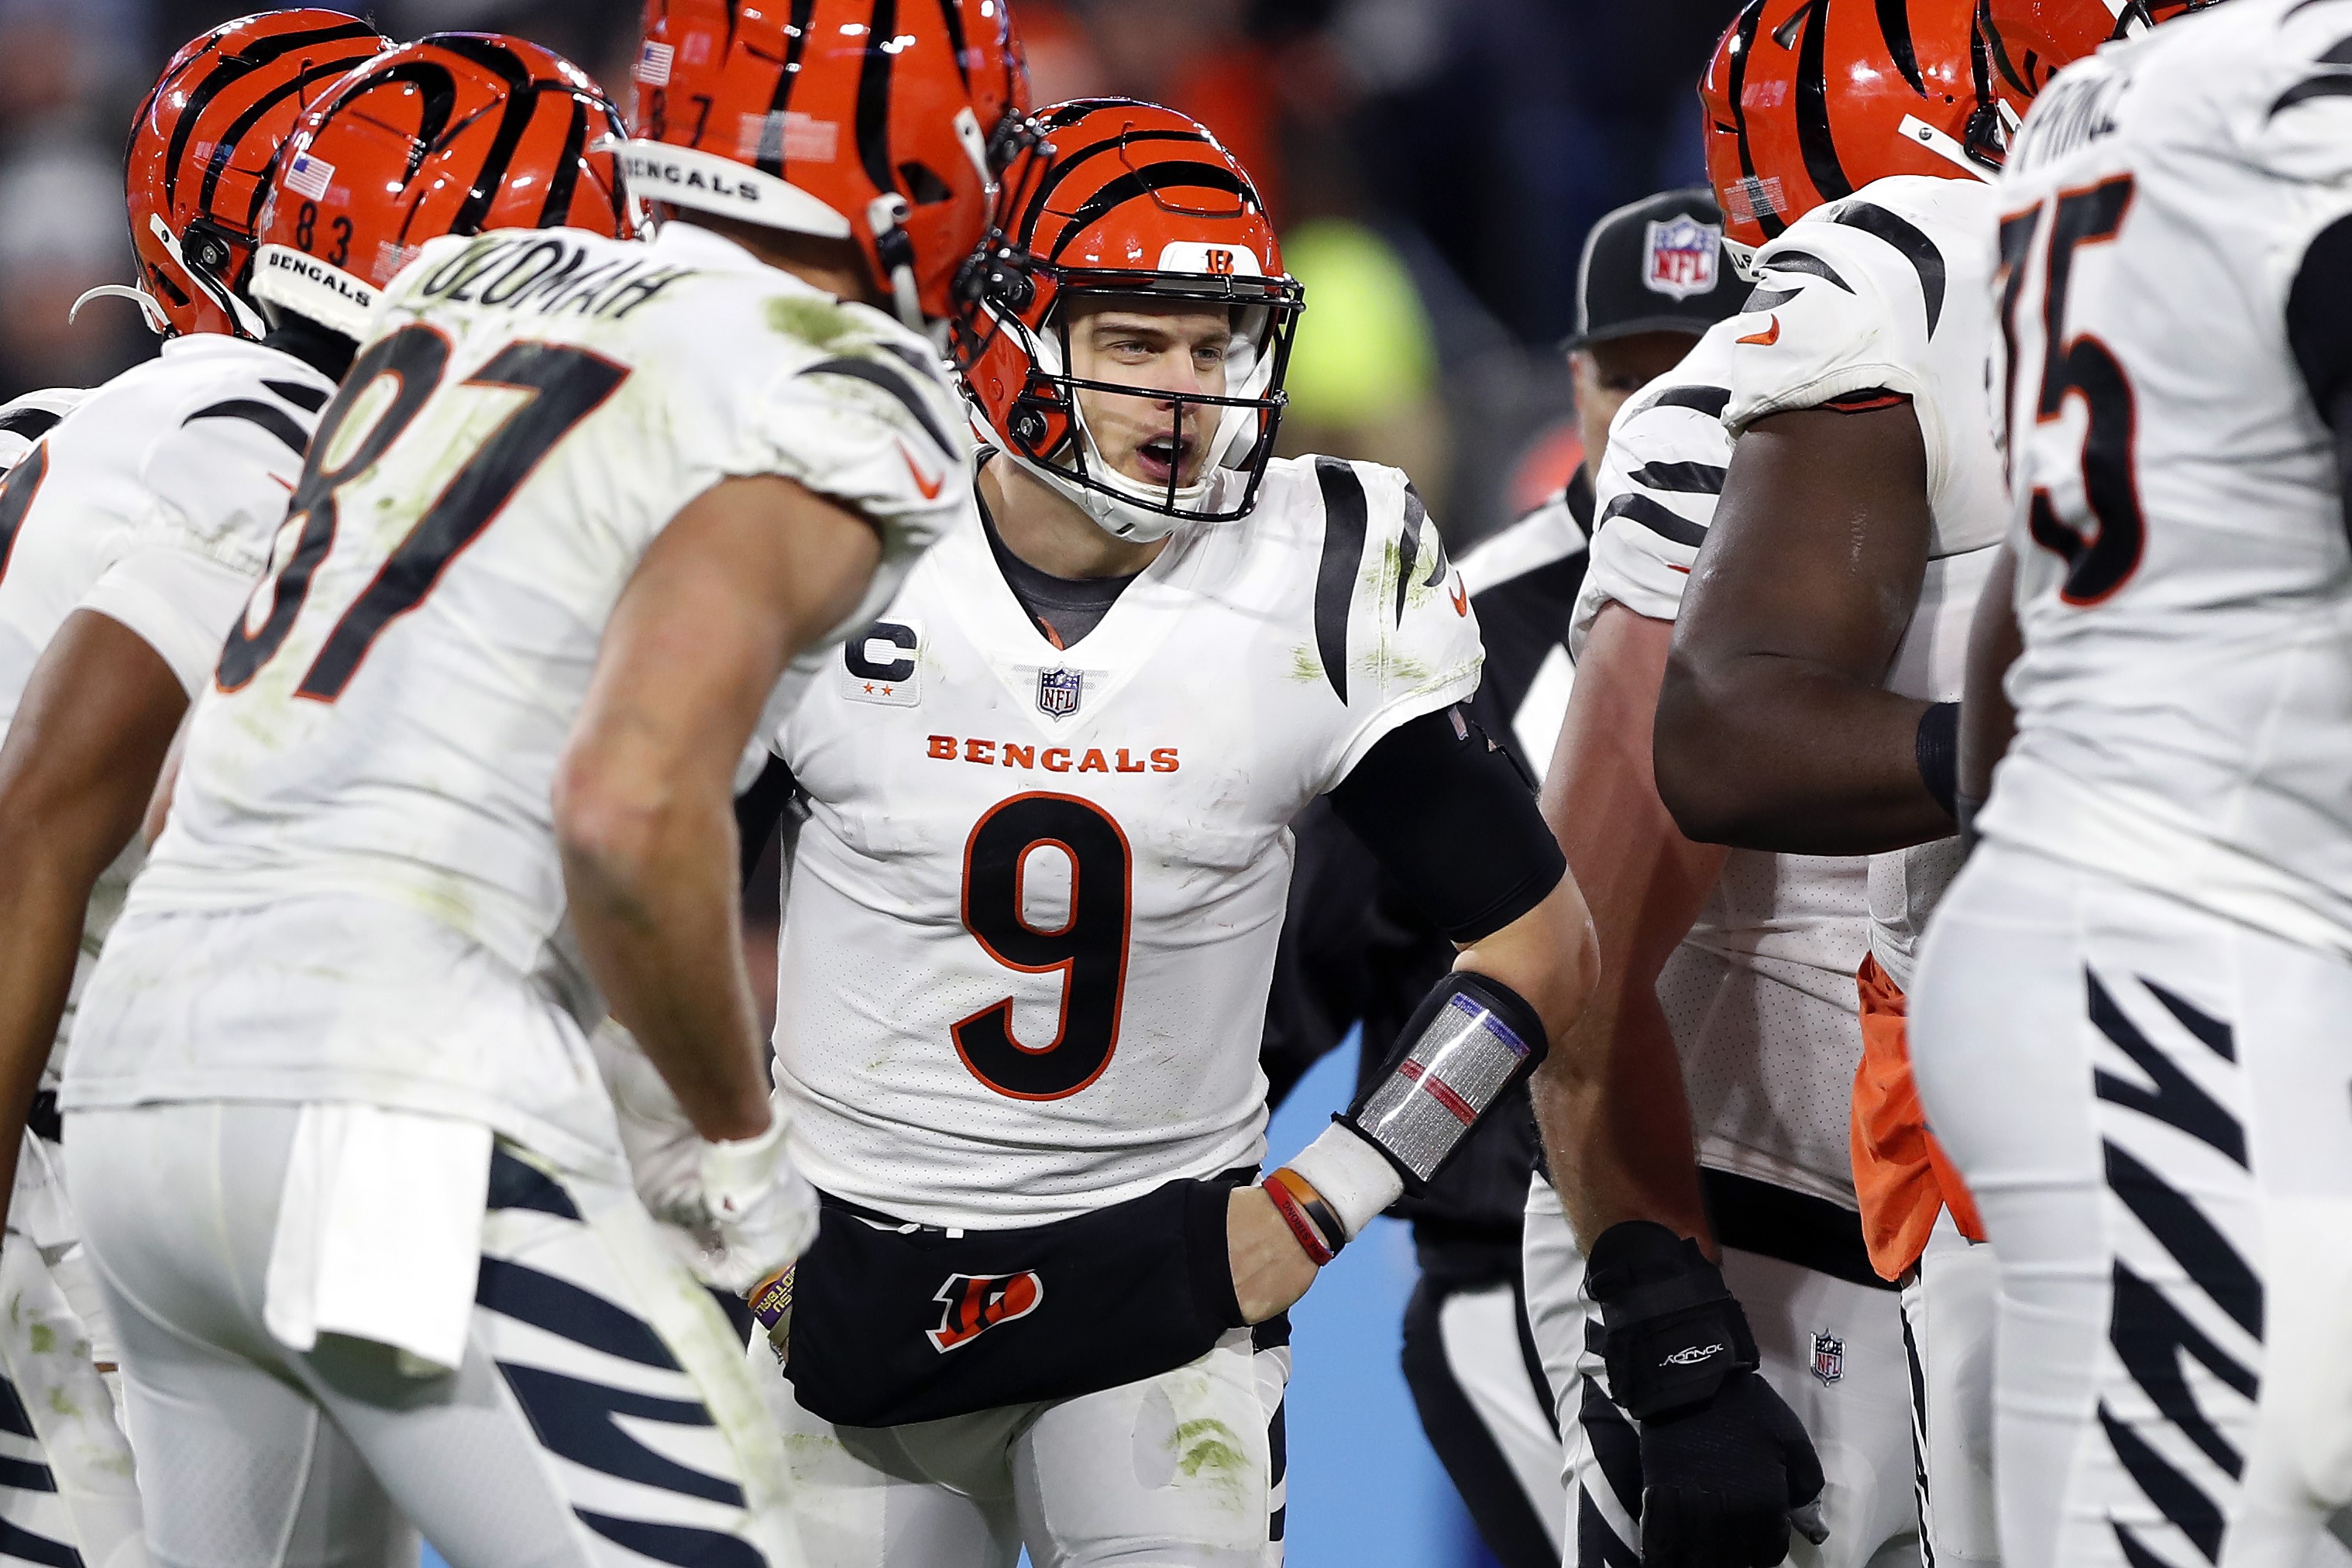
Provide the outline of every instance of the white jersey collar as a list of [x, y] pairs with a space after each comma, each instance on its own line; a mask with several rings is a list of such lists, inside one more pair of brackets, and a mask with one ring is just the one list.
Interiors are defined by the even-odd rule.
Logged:
[[646, 248], [666, 261], [708, 271], [732, 272], [767, 272], [787, 280], [790, 285], [828, 300], [839, 298], [789, 271], [767, 262], [733, 239], [682, 217], [663, 224]]

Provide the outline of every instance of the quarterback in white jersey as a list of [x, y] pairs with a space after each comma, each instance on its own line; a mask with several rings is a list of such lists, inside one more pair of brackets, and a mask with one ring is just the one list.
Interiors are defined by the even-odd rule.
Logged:
[[[2237, 0], [2074, 64], [2042, 93], [2001, 183], [1998, 292], [2010, 349], [2000, 367], [2014, 482], [2015, 598], [1982, 616], [1990, 650], [2009, 610], [2024, 648], [2005, 677], [2017, 730], [1976, 822], [1983, 840], [1930, 931], [1913, 1021], [1921, 1095], [1982, 1208], [2001, 1269], [1998, 1457], [2002, 1546], [2017, 1568], [2184, 1562], [2269, 1565], [2345, 1560], [2327, 1521], [2352, 1499], [2352, 1371], [2343, 1285], [2352, 1268], [2352, 1143], [2340, 1018], [2352, 995], [2352, 785], [2341, 761], [2352, 710], [2352, 562], [2346, 509], [2347, 281], [2352, 280], [2352, 5], [2333, 0]], [[1972, 710], [2001, 672], [1996, 657], [1970, 673]]]
[[[810, 1556], [828, 1568], [1036, 1562], [1266, 1563], [1281, 1552], [1279, 1404], [1288, 1360], [1283, 1311], [1370, 1217], [1439, 1165], [1581, 1000], [1581, 909], [1524, 781], [1454, 706], [1476, 686], [1481, 653], [1465, 588], [1402, 474], [1331, 458], [1270, 459], [1272, 422], [1297, 298], [1246, 176], [1203, 129], [1163, 108], [1109, 99], [1042, 111], [1043, 142], [1007, 173], [1010, 203], [960, 336], [968, 389], [994, 441], [977, 482], [982, 510], [961, 521], [782, 725], [774, 744], [806, 797], [781, 936], [776, 1084], [826, 1210], [818, 1240], [793, 1274], [755, 1299], [777, 1354], [753, 1348], [789, 1437]], [[1467, 951], [1413, 1022], [1386, 1087], [1261, 1186], [1265, 1089], [1256, 1054], [1291, 869], [1290, 819], [1325, 792]], [[1411, 1105], [1431, 1140], [1398, 1140], [1389, 1111]]]
[[[937, 171], [929, 228], [910, 237], [859, 164], [784, 179], [740, 163], [722, 214], [675, 219], [650, 247], [628, 239], [614, 109], [574, 67], [520, 39], [441, 34], [382, 57], [324, 96], [280, 161], [265, 222], [259, 291], [292, 310], [358, 309], [363, 342], [295, 483], [265, 578], [228, 635], [189, 731], [170, 818], [92, 976], [68, 1055], [68, 1164], [123, 1347], [152, 1539], [169, 1562], [278, 1562], [290, 1532], [324, 1560], [391, 1560], [421, 1529], [453, 1563], [795, 1562], [778, 1447], [708, 1285], [738, 1291], [797, 1252], [814, 1217], [768, 1100], [736, 938], [730, 795], [746, 744], [797, 653], [878, 604], [963, 500], [955, 397], [918, 327], [982, 229], [993, 187], [976, 120], [1008, 109], [1018, 63], [1001, 6], [973, 7], [876, 44], [835, 31], [802, 58], [801, 91], [849, 94], [888, 57], [899, 86], [875, 104], [908, 168]], [[647, 58], [687, 57], [720, 89], [772, 94], [783, 26], [680, 3], [651, 19]], [[588, 1041], [607, 996], [671, 1091], [665, 1142], [626, 1147]], [[636, 160], [671, 156], [656, 99]], [[401, 235], [495, 226], [432, 241], [404, 268]], [[742, 222], [745, 191], [772, 204]]]

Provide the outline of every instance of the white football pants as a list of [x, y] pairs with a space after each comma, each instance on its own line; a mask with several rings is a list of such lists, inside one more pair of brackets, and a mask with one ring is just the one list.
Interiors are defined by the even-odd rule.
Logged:
[[143, 1568], [147, 1564], [135, 1468], [111, 1393], [95, 1363], [120, 1359], [55, 1159], [61, 1151], [28, 1131], [23, 1135], [5, 1242], [0, 1242], [0, 1568], [78, 1562], [89, 1568]]
[[264, 1321], [265, 1281], [300, 1107], [202, 1102], [75, 1112], [67, 1119], [68, 1174], [123, 1351], [127, 1407], [144, 1492], [149, 1551], [163, 1568], [369, 1568], [416, 1563], [419, 1529], [456, 1568], [584, 1568], [685, 1562], [721, 1568], [798, 1568], [778, 1491], [782, 1460], [725, 1317], [667, 1252], [632, 1193], [581, 1181], [502, 1142], [492, 1155], [476, 1298], [462, 1365], [453, 1374], [410, 1376], [383, 1344], [330, 1335], [301, 1354], [278, 1342]]
[[2294, 1568], [2348, 1560], [2325, 1531], [2329, 1515], [2352, 1496], [2352, 965], [2122, 883], [1997, 845], [1980, 848], [1936, 914], [1911, 999], [1911, 1047], [1924, 1107], [1981, 1208], [1999, 1268], [1995, 1427], [2000, 1542], [2008, 1568]]
[[763, 1334], [753, 1335], [748, 1360], [785, 1436], [793, 1511], [810, 1568], [1013, 1568], [1024, 1543], [1036, 1568], [1275, 1568], [1281, 1563], [1285, 1463], [1279, 1418], [1291, 1361], [1287, 1344], [1255, 1352], [1246, 1329], [1230, 1331], [1213, 1349], [1181, 1368], [1093, 1394], [884, 1428], [839, 1427], [802, 1410]]
[[[1827, 1479], [1822, 1515], [1831, 1532], [1821, 1547], [1793, 1536], [1789, 1562], [1801, 1568], [1917, 1568], [1920, 1559], [1913, 1445], [1910, 1369], [1898, 1297], [1759, 1255], [1726, 1248], [1722, 1265], [1727, 1285], [1740, 1300], [1758, 1342], [1763, 1376], [1789, 1404], [1812, 1439]], [[1539, 1175], [1531, 1181], [1525, 1234], [1528, 1316], [1559, 1402], [1570, 1530], [1564, 1568], [1635, 1568], [1640, 1559], [1639, 1437], [1634, 1423], [1610, 1400], [1600, 1352], [1600, 1310], [1583, 1291], [1584, 1263], [1556, 1194]]]

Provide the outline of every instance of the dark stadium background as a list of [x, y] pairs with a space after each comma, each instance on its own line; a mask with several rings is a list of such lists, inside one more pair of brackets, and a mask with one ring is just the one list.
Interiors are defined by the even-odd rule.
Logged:
[[[1457, 551], [1542, 498], [1578, 461], [1566, 368], [1554, 345], [1572, 328], [1575, 263], [1591, 223], [1613, 205], [1701, 176], [1695, 79], [1737, 0], [1014, 0], [1041, 102], [1109, 90], [1166, 102], [1207, 122], [1258, 177], [1309, 300], [1293, 369], [1288, 447], [1388, 460], [1410, 470]], [[133, 309], [98, 301], [68, 328], [67, 308], [89, 286], [131, 279], [121, 185], [123, 133], [138, 100], [178, 43], [252, 6], [184, 0], [0, 0], [0, 397], [45, 385], [92, 384], [153, 351]], [[1395, 1563], [1449, 1568], [1488, 1563], [1419, 1432], [1396, 1363], [1399, 1313], [1412, 1282], [1411, 1247], [1399, 1227], [1381, 1221], [1297, 1311], [1298, 1365], [1291, 1391], [1289, 1562], [1296, 1568]], [[511, 30], [568, 54], [625, 101], [637, 7], [625, 0], [390, 0], [348, 5], [400, 39], [451, 27]], [[1299, 1148], [1352, 1088], [1352, 1051], [1341, 1051], [1306, 1080], [1275, 1124], [1276, 1153]]]

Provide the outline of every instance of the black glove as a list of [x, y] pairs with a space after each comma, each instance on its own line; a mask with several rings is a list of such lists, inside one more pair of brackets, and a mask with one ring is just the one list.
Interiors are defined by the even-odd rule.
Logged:
[[1793, 1512], [1810, 1538], [1822, 1539], [1811, 1511], [1825, 1485], [1818, 1457], [1792, 1411], [1756, 1373], [1759, 1356], [1744, 1314], [1696, 1244], [1649, 1221], [1612, 1226], [1592, 1246], [1586, 1289], [1602, 1308], [1603, 1348], [1612, 1399], [1641, 1423], [1643, 1563], [1650, 1568], [1770, 1568], [1787, 1557]]

